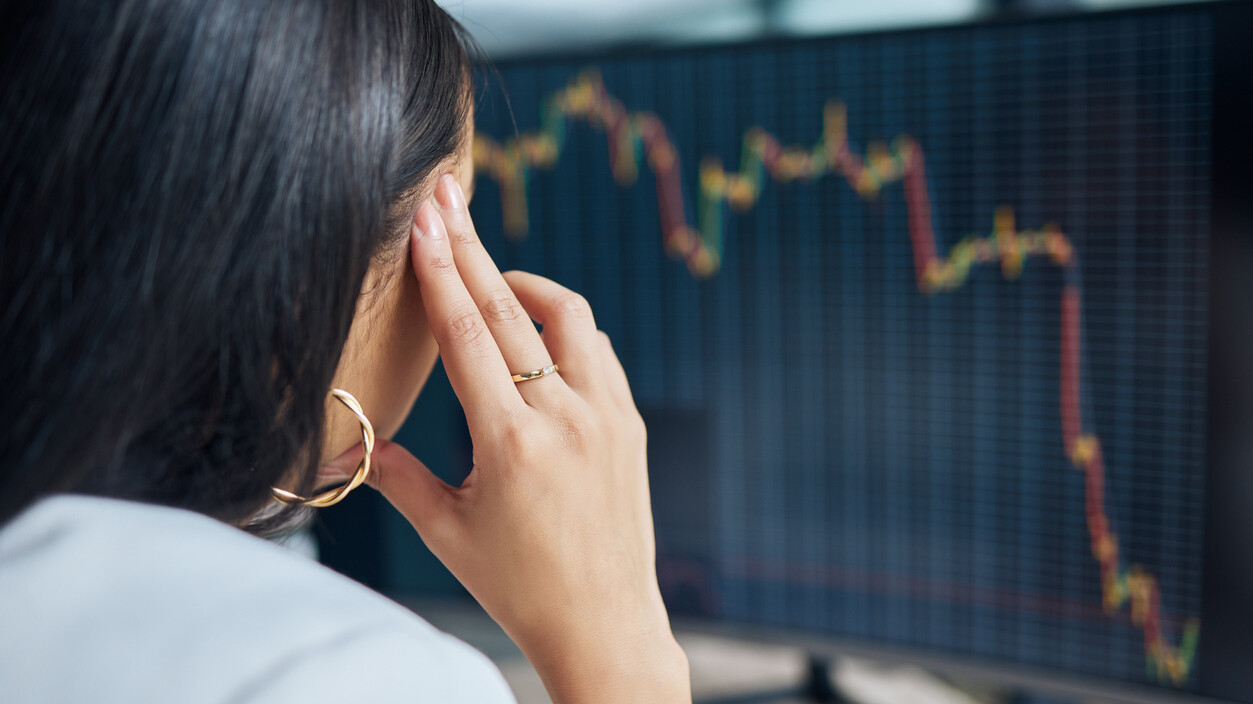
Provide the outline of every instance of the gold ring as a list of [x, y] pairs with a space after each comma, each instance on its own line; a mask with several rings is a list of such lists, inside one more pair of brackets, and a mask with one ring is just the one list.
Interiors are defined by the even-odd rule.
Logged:
[[526, 372], [517, 374], [513, 374], [511, 378], [513, 382], [517, 383], [542, 377], [552, 374], [558, 371], [558, 364], [553, 364], [548, 366]]

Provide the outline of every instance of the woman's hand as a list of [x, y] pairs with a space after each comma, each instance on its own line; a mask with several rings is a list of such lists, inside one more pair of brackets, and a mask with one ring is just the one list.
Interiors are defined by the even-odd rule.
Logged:
[[[517, 272], [502, 276], [480, 243], [456, 180], [444, 175], [437, 186], [435, 200], [420, 207], [411, 234], [411, 255], [423, 303], [453, 388], [464, 407], [473, 443], [474, 468], [460, 487], [448, 486], [398, 444], [378, 442], [369, 480], [414, 526], [428, 546], [520, 647], [539, 672], [555, 702], [691, 701], [686, 657], [674, 640], [657, 584], [654, 539], [646, 465], [645, 427], [636, 409], [622, 367], [582, 297], [543, 277]], [[559, 373], [515, 384], [510, 375], [554, 364]], [[544, 326], [541, 336], [531, 319]]]

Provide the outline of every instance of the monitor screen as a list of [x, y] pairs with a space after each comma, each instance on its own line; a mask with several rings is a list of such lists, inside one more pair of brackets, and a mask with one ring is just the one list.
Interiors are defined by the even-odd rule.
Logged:
[[1253, 632], [1238, 630], [1250, 595], [1226, 602], [1240, 565], [1253, 560], [1247, 539], [1221, 540], [1211, 513], [1227, 510], [1214, 495], [1253, 467], [1214, 450], [1216, 415], [1249, 408], [1247, 397], [1215, 405], [1215, 349], [1237, 334], [1215, 296], [1253, 275], [1218, 255], [1253, 241], [1246, 232], [1217, 240], [1220, 162], [1234, 156], [1218, 142], [1229, 37], [1223, 12], [1248, 20], [1248, 5], [1233, 4], [690, 49], [507, 61], [477, 112], [475, 222], [501, 266], [541, 272], [586, 295], [620, 354], [648, 428], [660, 582], [673, 615], [755, 632], [873, 646], [910, 658], [938, 655], [993, 671], [1058, 677], [1102, 693], [1253, 700], [1253, 678], [1238, 663], [1253, 655]]

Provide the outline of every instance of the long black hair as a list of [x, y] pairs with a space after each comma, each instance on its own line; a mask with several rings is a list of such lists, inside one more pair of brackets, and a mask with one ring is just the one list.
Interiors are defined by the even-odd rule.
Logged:
[[301, 492], [312, 487], [323, 440], [327, 396], [371, 258], [405, 235], [415, 204], [405, 205], [425, 178], [461, 148], [471, 101], [469, 44], [460, 26], [430, 0], [31, 0], [0, 2], [0, 412], [0, 525], [45, 494], [80, 492], [188, 508], [233, 523], [245, 522], [268, 503], [271, 486], [296, 476]]

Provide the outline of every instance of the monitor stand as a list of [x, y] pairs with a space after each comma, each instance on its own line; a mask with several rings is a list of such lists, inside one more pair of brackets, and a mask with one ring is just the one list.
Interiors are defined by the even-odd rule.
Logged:
[[842, 704], [847, 704], [848, 700], [841, 696], [833, 684], [832, 675], [832, 661], [830, 657], [809, 654], [803, 681], [798, 687], [748, 693], [714, 698], [698, 698], [695, 704], [768, 704], [774, 702], [816, 702]]

